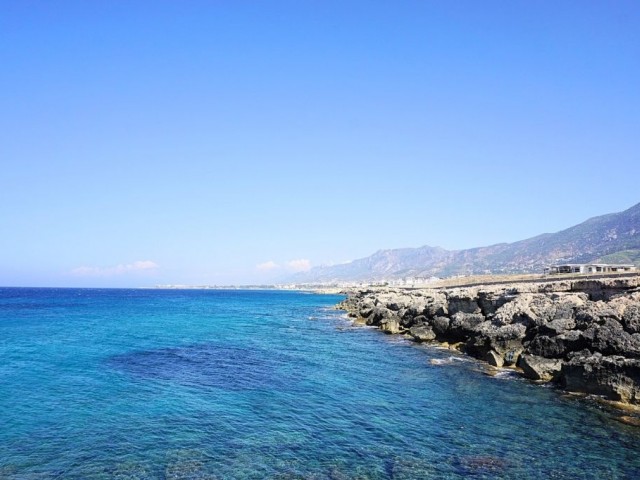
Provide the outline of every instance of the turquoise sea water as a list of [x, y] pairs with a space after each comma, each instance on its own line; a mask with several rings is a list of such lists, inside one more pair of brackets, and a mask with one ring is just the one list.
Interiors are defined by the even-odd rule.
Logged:
[[640, 430], [620, 423], [595, 403], [563, 397], [557, 390], [536, 386], [509, 375], [483, 376], [478, 363], [444, 350], [422, 346], [366, 328], [356, 327], [331, 308], [341, 297], [282, 292], [52, 289], [0, 289], [0, 479], [264, 479], [284, 479], [559, 478], [640, 478]]

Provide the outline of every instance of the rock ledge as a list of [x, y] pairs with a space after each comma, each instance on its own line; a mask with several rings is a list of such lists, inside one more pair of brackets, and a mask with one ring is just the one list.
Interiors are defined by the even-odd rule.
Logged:
[[518, 366], [526, 378], [542, 382], [554, 382], [570, 391], [594, 394], [623, 403], [640, 405], [640, 276], [622, 278], [584, 279], [520, 284], [516, 283], [462, 288], [405, 290], [388, 288], [364, 289], [352, 293], [336, 307], [344, 310], [359, 323], [376, 326], [386, 333], [407, 335], [418, 342], [460, 343], [463, 351], [494, 366]]

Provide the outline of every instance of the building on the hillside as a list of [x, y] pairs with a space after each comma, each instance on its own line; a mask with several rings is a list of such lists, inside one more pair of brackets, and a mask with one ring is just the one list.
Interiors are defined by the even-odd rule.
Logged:
[[561, 264], [549, 266], [544, 269], [544, 274], [568, 274], [573, 273], [586, 274], [601, 273], [632, 272], [636, 271], [636, 267], [631, 264], [597, 264]]
[[439, 280], [439, 278], [434, 276], [430, 277], [405, 277], [396, 279], [392, 279], [388, 280], [389, 286], [410, 287], [416, 287], [425, 286], [435, 281]]

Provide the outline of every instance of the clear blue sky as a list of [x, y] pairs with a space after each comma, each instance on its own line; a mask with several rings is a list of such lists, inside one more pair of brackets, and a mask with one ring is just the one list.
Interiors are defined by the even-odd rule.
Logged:
[[596, 215], [623, 210], [640, 201], [640, 4], [636, 1], [251, 1], [176, 1], [42, 2], [6, 0], [0, 10], [0, 285], [65, 286], [139, 286], [160, 283], [216, 284], [270, 281], [289, 271], [366, 256], [378, 249], [427, 245], [456, 249], [513, 241], [565, 228]]

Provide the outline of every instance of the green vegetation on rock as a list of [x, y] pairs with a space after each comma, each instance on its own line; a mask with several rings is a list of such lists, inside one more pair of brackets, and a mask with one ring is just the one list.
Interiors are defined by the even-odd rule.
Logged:
[[607, 255], [601, 257], [596, 261], [599, 263], [610, 263], [629, 264], [640, 265], [640, 249], [634, 249], [630, 250], [626, 250]]

